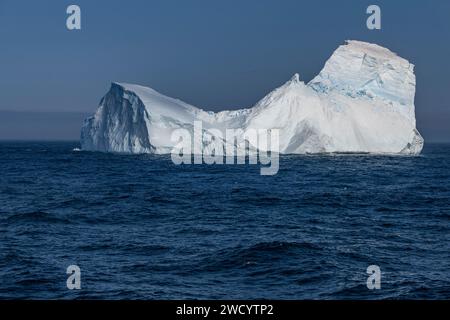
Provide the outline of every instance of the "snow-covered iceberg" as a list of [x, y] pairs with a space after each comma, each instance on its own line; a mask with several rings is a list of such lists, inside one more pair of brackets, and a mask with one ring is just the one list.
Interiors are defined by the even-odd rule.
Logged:
[[424, 141], [416, 128], [414, 99], [416, 82], [414, 72], [414, 65], [387, 49], [377, 45], [358, 41], [348, 41], [335, 51], [319, 74], [307, 84], [301, 81], [298, 74], [283, 85], [270, 93], [251, 108], [234, 111], [208, 112], [176, 99], [165, 96], [150, 88], [132, 84], [114, 83], [102, 100], [96, 114], [85, 121], [81, 134], [82, 150], [129, 153], [170, 153], [176, 143], [171, 140], [171, 134], [175, 129], [182, 128], [193, 131], [194, 121], [202, 121], [203, 129], [216, 128], [220, 130], [231, 129], [279, 129], [279, 152], [284, 153], [365, 153], [388, 154], [420, 154]]

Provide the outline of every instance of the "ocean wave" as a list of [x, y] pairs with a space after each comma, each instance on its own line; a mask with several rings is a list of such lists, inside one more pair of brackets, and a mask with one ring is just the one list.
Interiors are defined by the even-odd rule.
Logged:
[[71, 222], [69, 219], [60, 216], [56, 214], [43, 211], [35, 211], [31, 212], [18, 213], [10, 215], [5, 219], [9, 223], [28, 223], [26, 222], [35, 223], [47, 223], [68, 224]]
[[270, 266], [276, 259], [287, 259], [291, 255], [298, 255], [300, 254], [312, 256], [321, 251], [320, 247], [314, 244], [306, 242], [294, 242], [274, 241], [272, 242], [262, 242], [249, 246], [240, 246], [219, 250], [202, 259], [198, 264], [198, 269], [205, 271], [217, 271], [228, 270], [238, 268], [246, 268], [255, 265], [266, 265]]

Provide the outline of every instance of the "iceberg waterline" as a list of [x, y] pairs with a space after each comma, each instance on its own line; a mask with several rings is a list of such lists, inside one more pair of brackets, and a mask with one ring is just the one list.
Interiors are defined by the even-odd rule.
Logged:
[[[377, 45], [358, 41], [348, 41], [334, 52], [318, 75], [306, 85], [297, 73], [287, 82], [264, 97], [253, 108], [230, 111], [208, 112], [179, 100], [165, 96], [150, 88], [132, 84], [112, 83], [110, 90], [102, 99], [95, 115], [85, 120], [81, 133], [81, 150], [128, 153], [150, 153], [163, 154], [170, 153], [177, 142], [170, 139], [174, 130], [184, 128], [193, 134], [195, 121], [202, 121], [204, 131], [214, 128], [224, 132], [228, 129], [242, 129], [242, 133], [250, 129], [279, 129], [279, 152], [296, 154], [317, 153], [339, 153], [420, 154], [424, 141], [416, 128], [414, 99], [416, 82], [414, 72], [414, 65], [387, 49]], [[202, 148], [209, 148], [207, 143], [199, 141]]]

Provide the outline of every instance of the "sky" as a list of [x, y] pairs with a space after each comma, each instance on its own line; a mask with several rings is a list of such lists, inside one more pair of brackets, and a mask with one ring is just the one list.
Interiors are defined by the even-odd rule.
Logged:
[[[0, 139], [16, 138], [39, 137], [40, 128], [54, 125], [54, 130], [45, 134], [48, 139], [79, 137], [78, 129], [72, 124], [68, 133], [60, 123], [57, 127], [54, 121], [65, 121], [66, 113], [91, 114], [113, 81], [141, 84], [204, 109], [212, 111], [250, 107], [266, 94], [286, 81], [297, 71], [305, 82], [312, 79], [321, 69], [334, 50], [348, 38], [371, 42], [387, 47], [416, 65], [417, 86], [416, 109], [418, 127], [427, 141], [450, 141], [450, 103], [448, 97], [450, 90], [450, 0], [421, 1], [309, 0], [128, 0], [44, 0], [38, 1], [0, 0]], [[371, 3], [380, 6], [382, 19], [381, 30], [368, 30], [366, 26], [366, 9]], [[71, 3], [81, 7], [81, 30], [68, 31], [66, 27], [66, 9]], [[26, 126], [16, 114], [9, 118], [15, 112], [25, 112]], [[56, 113], [56, 116], [35, 115], [39, 113]]]

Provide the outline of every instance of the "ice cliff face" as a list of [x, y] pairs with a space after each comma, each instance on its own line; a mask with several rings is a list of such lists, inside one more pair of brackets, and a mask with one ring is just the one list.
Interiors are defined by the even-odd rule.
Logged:
[[96, 114], [85, 121], [81, 135], [82, 150], [94, 151], [136, 153], [170, 153], [174, 145], [170, 137], [174, 129], [181, 128], [193, 131], [194, 121], [202, 121], [204, 130], [211, 128], [224, 129], [280, 129], [280, 153], [334, 153], [420, 154], [424, 142], [416, 128], [414, 100], [415, 84], [414, 65], [385, 48], [372, 44], [356, 41], [349, 41], [337, 49], [326, 63], [322, 71], [308, 84], [301, 82], [297, 73], [292, 79], [263, 98], [253, 108], [234, 111], [207, 112], [178, 100], [163, 95], [149, 88], [136, 85], [113, 83], [110, 90], [102, 100]]

